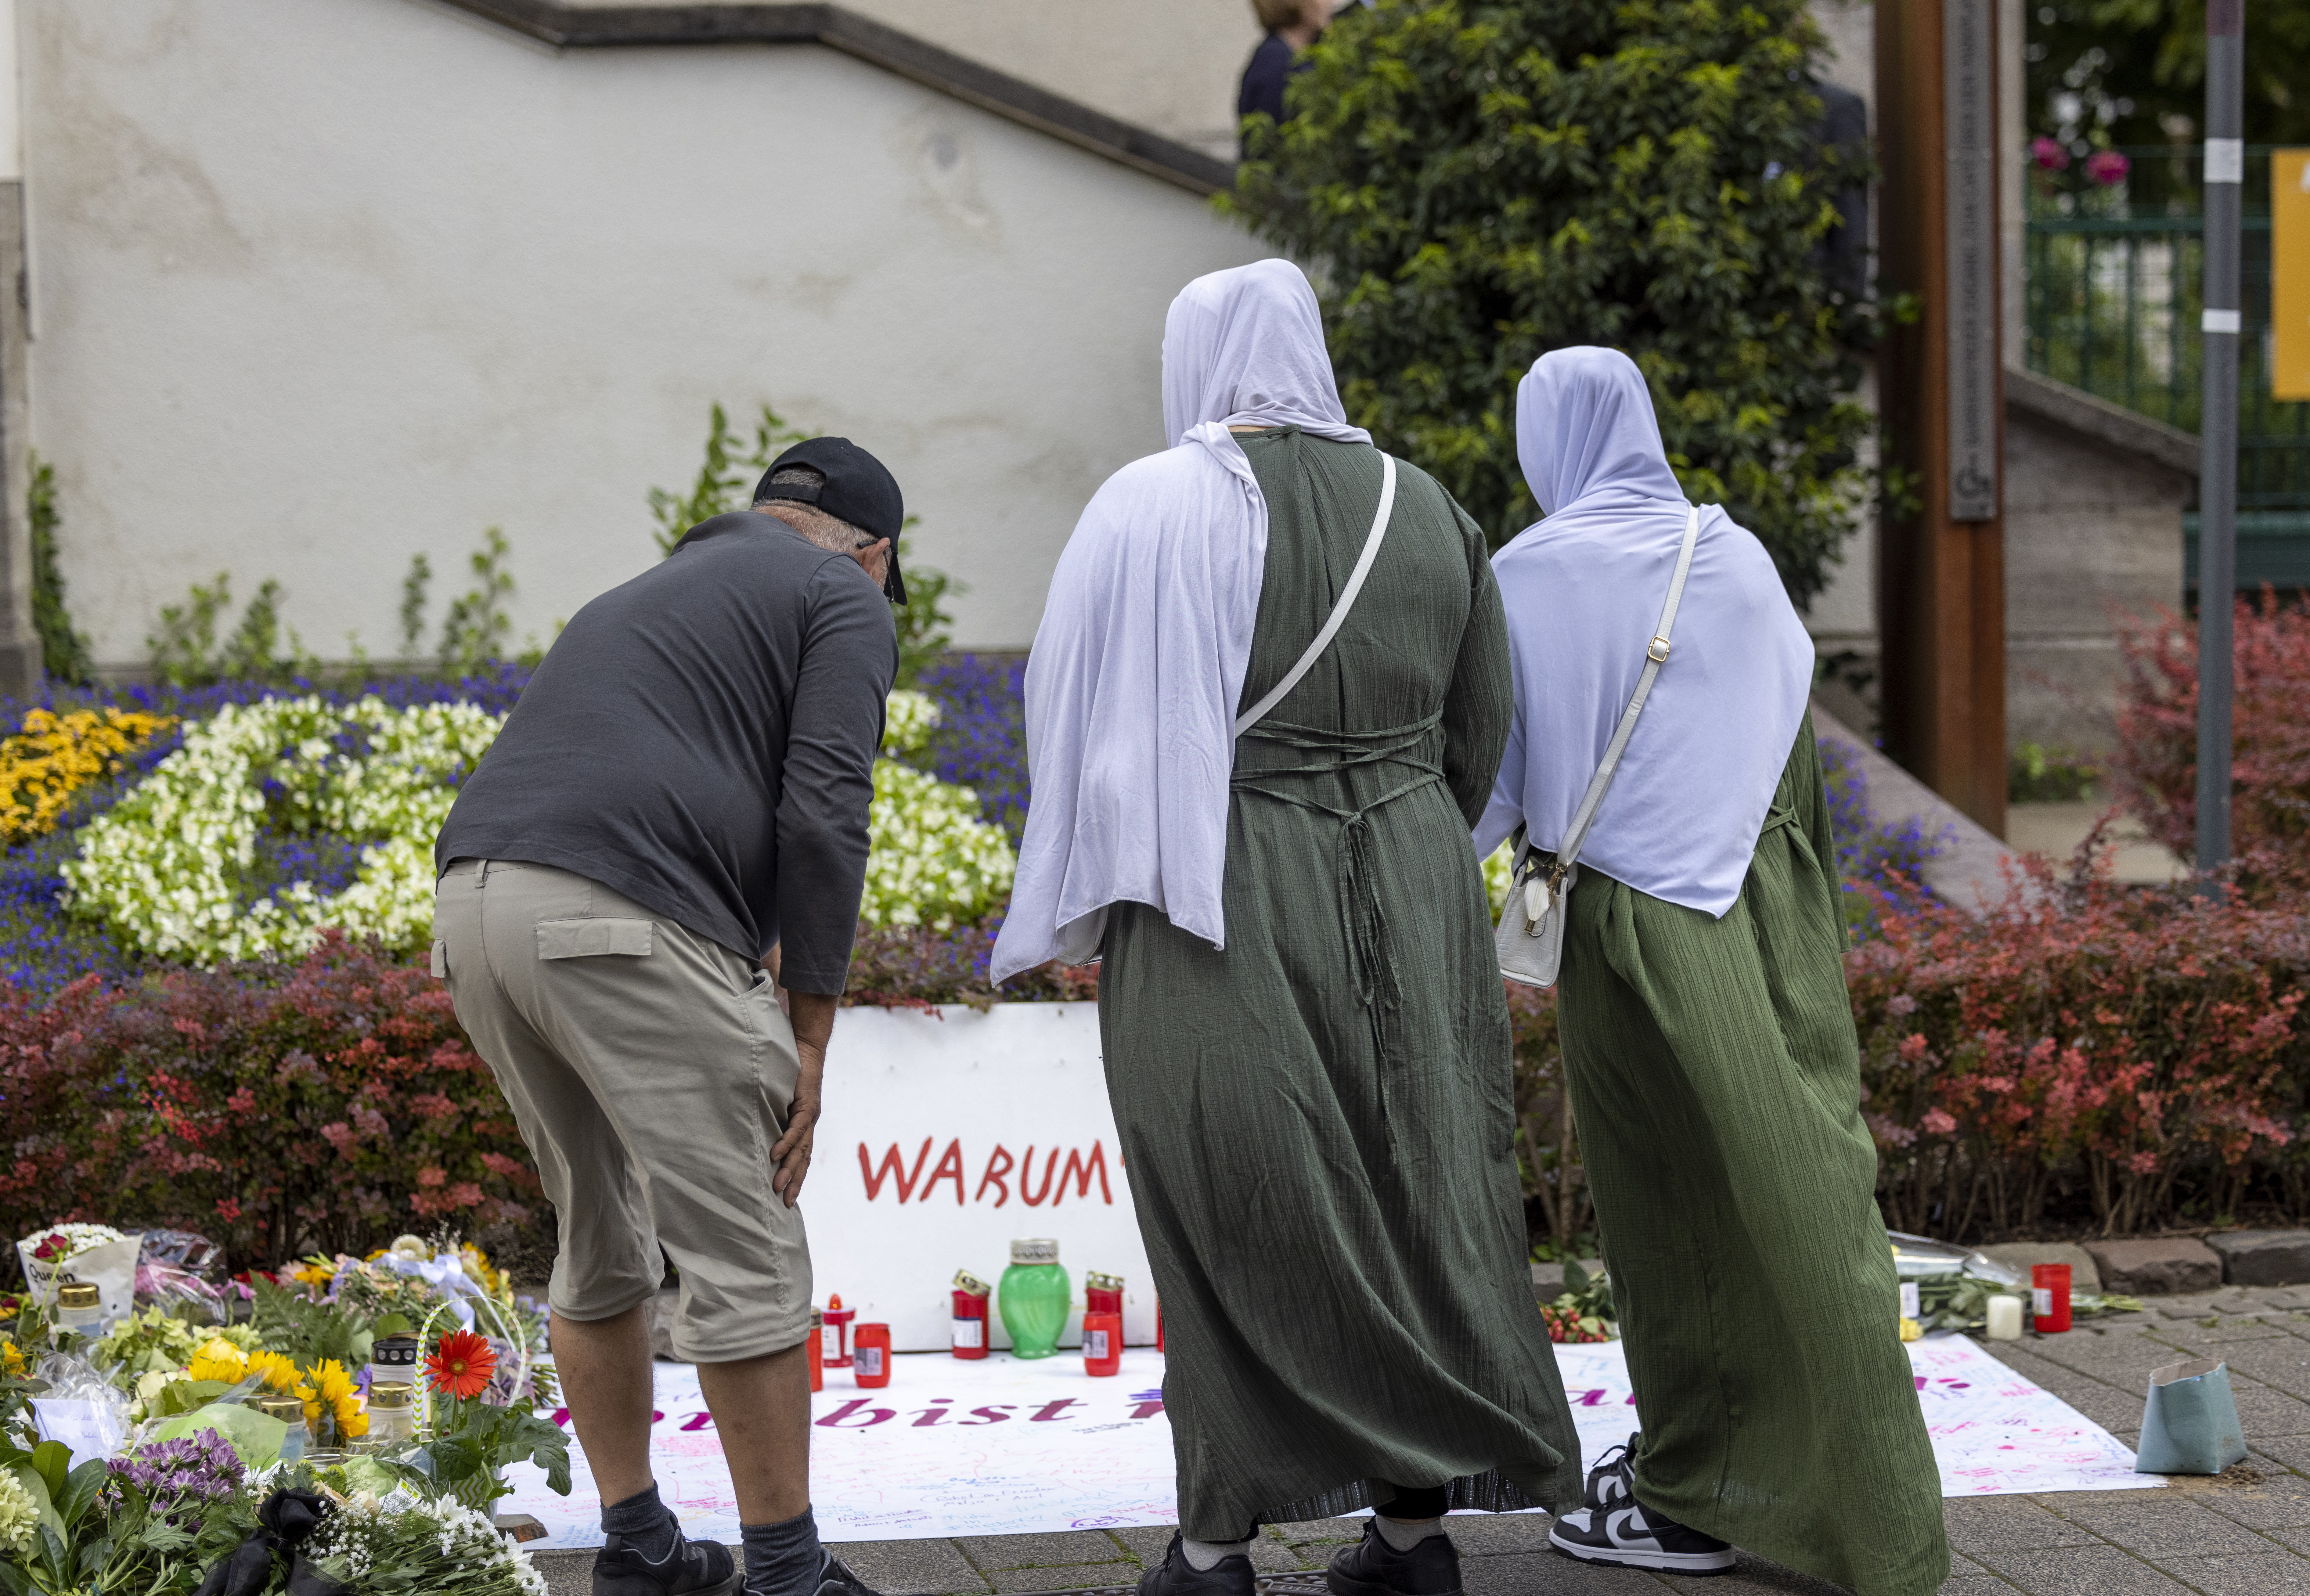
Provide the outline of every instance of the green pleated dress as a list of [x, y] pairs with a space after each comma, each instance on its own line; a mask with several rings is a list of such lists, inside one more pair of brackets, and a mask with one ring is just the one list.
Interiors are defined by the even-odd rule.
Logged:
[[[1580, 1491], [1578, 1445], [1530, 1279], [1515, 1151], [1509, 1029], [1470, 830], [1492, 785], [1512, 710], [1506, 627], [1480, 532], [1431, 478], [1402, 464], [1386, 543], [1348, 621], [1322, 661], [1238, 748], [1224, 885], [1226, 950], [1216, 950], [1144, 905], [1116, 905], [1106, 930], [1099, 999], [1107, 1079], [1167, 1331], [1166, 1409], [1175, 1433], [1182, 1531], [1194, 1540], [1237, 1540], [1254, 1523], [1323, 1517], [1389, 1501], [1395, 1488], [1448, 1487], [1453, 1506], [1571, 1505]], [[1382, 485], [1378, 452], [1283, 429], [1242, 438], [1270, 509], [1269, 542], [1243, 706], [1279, 681], [1322, 626], [1363, 548]]]
[[1898, 1328], [1898, 1287], [1875, 1195], [1876, 1150], [1861, 1116], [1857, 1045], [1843, 975], [1844, 921], [1818, 752], [1808, 720], [1781, 777], [1740, 898], [1721, 920], [1646, 895], [1584, 865], [1569, 903], [1559, 1014], [1582, 1156], [1596, 1206], [1643, 1431], [1635, 1488], [1644, 1505], [1768, 1559], [1873, 1596], [1924, 1596], [1941, 1588], [1950, 1570], [1938, 1472]]

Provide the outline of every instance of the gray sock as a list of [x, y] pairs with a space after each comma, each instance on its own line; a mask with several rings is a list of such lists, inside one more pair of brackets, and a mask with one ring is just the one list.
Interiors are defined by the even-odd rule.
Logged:
[[604, 1505], [600, 1516], [604, 1531], [619, 1535], [644, 1558], [654, 1564], [665, 1562], [681, 1538], [677, 1524], [661, 1500], [654, 1481], [646, 1490], [614, 1504]]
[[1376, 1531], [1391, 1548], [1400, 1552], [1408, 1552], [1427, 1538], [1444, 1532], [1443, 1520], [1439, 1519], [1419, 1521], [1398, 1521], [1381, 1514], [1375, 1514]]
[[812, 1513], [807, 1506], [801, 1514], [789, 1520], [769, 1524], [740, 1524], [744, 1557], [744, 1592], [747, 1596], [816, 1596], [824, 1562]]
[[1203, 1541], [1182, 1537], [1182, 1553], [1190, 1567], [1199, 1572], [1208, 1572], [1225, 1557], [1247, 1554], [1251, 1544], [1249, 1540], [1221, 1542]]

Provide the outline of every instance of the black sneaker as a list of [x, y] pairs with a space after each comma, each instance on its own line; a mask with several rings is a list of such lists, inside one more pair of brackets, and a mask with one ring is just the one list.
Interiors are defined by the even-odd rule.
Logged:
[[1180, 1534], [1175, 1532], [1162, 1563], [1144, 1572], [1137, 1584], [1138, 1596], [1255, 1596], [1255, 1571], [1247, 1556], [1238, 1554], [1222, 1558], [1209, 1570], [1196, 1570], [1185, 1560]]
[[1729, 1544], [1678, 1524], [1631, 1500], [1627, 1505], [1610, 1509], [1585, 1507], [1567, 1513], [1555, 1520], [1549, 1538], [1557, 1549], [1580, 1561], [1702, 1575], [1731, 1571], [1735, 1557]]
[[876, 1596], [857, 1574], [830, 1553], [826, 1553], [818, 1587], [818, 1596]]
[[1587, 1473], [1582, 1505], [1593, 1509], [1625, 1506], [1634, 1503], [1634, 1452], [1641, 1438], [1641, 1432], [1633, 1433], [1627, 1444], [1608, 1449], [1600, 1458], [1597, 1465]]
[[731, 1551], [720, 1543], [678, 1539], [664, 1561], [653, 1563], [624, 1543], [621, 1535], [611, 1532], [598, 1556], [593, 1572], [592, 1596], [735, 1596], [741, 1586]]
[[1425, 1537], [1409, 1551], [1398, 1550], [1379, 1533], [1376, 1521], [1367, 1521], [1361, 1543], [1333, 1554], [1324, 1578], [1334, 1596], [1462, 1596], [1461, 1573], [1456, 1551], [1448, 1535], [1440, 1532]]

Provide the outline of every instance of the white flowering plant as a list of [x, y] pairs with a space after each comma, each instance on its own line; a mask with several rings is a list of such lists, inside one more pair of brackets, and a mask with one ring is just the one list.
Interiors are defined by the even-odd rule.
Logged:
[[[430, 703], [396, 709], [373, 696], [339, 706], [314, 695], [228, 705], [186, 732], [181, 745], [114, 806], [81, 829], [75, 856], [61, 866], [68, 913], [101, 924], [115, 941], [145, 956], [201, 964], [306, 953], [329, 926], [412, 953], [430, 939], [434, 876], [431, 846], [462, 782], [490, 747], [505, 718], [467, 703]], [[1008, 892], [1016, 859], [1003, 831], [981, 820], [977, 794], [902, 762], [921, 754], [939, 721], [939, 707], [924, 693], [903, 690], [891, 693], [870, 809], [871, 853], [861, 916], [872, 924], [945, 928], [982, 919]]]
[[[82, 830], [76, 857], [61, 867], [70, 912], [102, 923], [118, 942], [150, 956], [204, 963], [304, 953], [330, 925], [407, 952], [430, 936], [433, 878], [430, 846], [463, 781], [496, 736], [504, 718], [466, 703], [436, 703], [395, 709], [374, 696], [340, 706], [312, 697], [228, 705], [186, 733], [182, 745], [117, 804]], [[334, 891], [314, 883], [332, 868], [351, 879]]]
[[941, 781], [902, 760], [922, 753], [939, 722], [939, 707], [925, 693], [902, 689], [890, 694], [883, 742], [886, 757], [874, 761], [870, 813], [870, 853], [860, 912], [861, 920], [876, 926], [925, 926], [940, 931], [980, 921], [1009, 893], [1015, 871], [1016, 856], [1003, 829], [982, 820], [978, 796], [971, 788]]

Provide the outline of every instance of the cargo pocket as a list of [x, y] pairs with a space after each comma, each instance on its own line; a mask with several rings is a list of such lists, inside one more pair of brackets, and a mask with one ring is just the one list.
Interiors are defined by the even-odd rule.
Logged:
[[447, 941], [436, 939], [431, 943], [430, 973], [434, 978], [446, 978], [447, 972]]
[[648, 956], [652, 951], [654, 922], [645, 919], [590, 917], [538, 923], [535, 928], [539, 960], [602, 956]]

